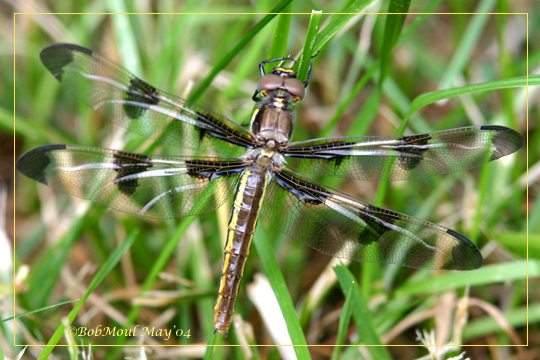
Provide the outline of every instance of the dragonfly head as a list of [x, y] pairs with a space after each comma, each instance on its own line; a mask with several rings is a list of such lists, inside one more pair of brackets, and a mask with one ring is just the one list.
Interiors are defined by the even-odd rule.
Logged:
[[270, 92], [276, 90], [283, 90], [288, 92], [292, 97], [294, 102], [297, 103], [302, 100], [305, 94], [305, 88], [303, 83], [297, 79], [296, 72], [292, 69], [280, 67], [276, 67], [270, 72], [261, 78], [258, 85], [257, 91], [262, 97], [266, 96]]

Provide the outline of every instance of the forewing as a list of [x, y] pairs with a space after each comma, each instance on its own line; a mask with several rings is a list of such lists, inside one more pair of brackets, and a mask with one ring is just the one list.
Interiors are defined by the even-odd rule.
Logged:
[[280, 173], [275, 173], [265, 200], [265, 208], [274, 227], [280, 231], [325, 254], [358, 261], [394, 264], [413, 268], [459, 270], [471, 270], [481, 267], [483, 260], [478, 248], [465, 236], [453, 230], [407, 215], [376, 207], [333, 190], [328, 189], [293, 172], [284, 170]]
[[360, 137], [319, 139], [293, 144], [284, 153], [291, 168], [299, 172], [372, 181], [402, 180], [423, 178], [470, 169], [513, 153], [524, 146], [524, 138], [513, 129], [501, 126], [473, 126], [415, 135], [392, 137]]
[[181, 98], [169, 94], [153, 87], [114, 63], [94, 52], [81, 46], [69, 44], [55, 44], [44, 49], [40, 56], [43, 63], [56, 79], [78, 99], [106, 118], [118, 125], [139, 135], [171, 145], [187, 149], [201, 150], [225, 156], [236, 156], [244, 152], [244, 148], [251, 145], [253, 138], [251, 134], [232, 121]]
[[168, 219], [200, 214], [214, 210], [223, 204], [233, 192], [238, 181], [238, 175], [245, 167], [239, 159], [173, 157], [144, 155], [114, 150], [70, 145], [48, 145], [33, 149], [22, 155], [17, 162], [16, 167], [23, 174], [52, 188], [72, 195], [91, 200], [119, 211], [135, 215], [159, 219]]

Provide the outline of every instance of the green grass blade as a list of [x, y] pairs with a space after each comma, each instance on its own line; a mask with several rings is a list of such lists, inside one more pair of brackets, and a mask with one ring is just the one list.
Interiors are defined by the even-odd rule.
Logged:
[[[479, 180], [478, 192], [478, 196], [475, 209], [474, 211], [472, 225], [468, 234], [469, 239], [476, 244], [478, 243], [478, 237], [480, 233], [480, 224], [483, 220], [485, 202], [487, 194], [490, 176], [490, 172], [491, 164], [486, 164], [481, 168], [481, 172]], [[486, 158], [486, 162], [488, 162], [490, 158]]]
[[[326, 137], [331, 135], [331, 133], [336, 127], [340, 119], [347, 108], [354, 99], [376, 72], [380, 64], [380, 59], [377, 62], [373, 64], [357, 83], [353, 89], [347, 97], [340, 103], [336, 112], [332, 118], [320, 133], [318, 137]], [[357, 124], [359, 122], [360, 116], [355, 120], [354, 124]], [[361, 136], [361, 135], [355, 133], [355, 136]], [[355, 130], [351, 130], [351, 132]]]
[[478, 6], [472, 18], [467, 29], [463, 32], [462, 39], [457, 48], [455, 54], [441, 79], [439, 86], [439, 89], [444, 89], [454, 85], [454, 79], [464, 70], [472, 55], [473, 51], [477, 45], [481, 34], [485, 27], [490, 15], [485, 13], [490, 13], [498, 0], [483, 0]]
[[368, 130], [372, 124], [376, 117], [379, 111], [382, 96], [380, 89], [378, 89], [372, 92], [351, 126], [347, 131], [346, 136], [365, 136]]
[[[505, 79], [469, 85], [454, 88], [435, 91], [422, 94], [415, 98], [405, 116], [404, 122], [409, 119], [412, 114], [423, 107], [441, 100], [457, 96], [477, 92], [483, 91], [498, 90], [508, 88], [527, 87], [527, 76], [522, 76], [509, 79]], [[540, 75], [529, 76], [529, 86], [540, 86]]]
[[287, 43], [289, 35], [290, 30], [292, 2], [283, 9], [284, 14], [279, 14], [278, 17], [275, 31], [268, 52], [268, 59], [276, 58], [281, 57], [288, 56], [287, 51]]
[[245, 47], [248, 42], [263, 28], [280, 12], [293, 0], [281, 0], [274, 8], [270, 10], [270, 14], [267, 15], [260, 21], [239, 41], [237, 45], [222, 58], [214, 67], [210, 73], [201, 83], [195, 91], [189, 96], [189, 101], [196, 101], [203, 92], [210, 84], [216, 75], [239, 53], [241, 49]]
[[[527, 262], [523, 260], [512, 262], [488, 265], [474, 271], [474, 277], [468, 272], [449, 272], [443, 275], [405, 284], [396, 290], [396, 297], [406, 297], [426, 293], [436, 293], [468, 286], [478, 286], [499, 283], [510, 280], [525, 280], [527, 277]], [[529, 260], [528, 274], [530, 278], [536, 277], [540, 276], [540, 261], [536, 260]]]
[[323, 29], [321, 31], [317, 37], [317, 39], [313, 48], [314, 52], [321, 50], [324, 45], [333, 38], [333, 36], [355, 17], [357, 13], [361, 12], [372, 3], [375, 1], [373, 0], [359, 0], [354, 2], [342, 12], [346, 14], [335, 15], [327, 26]]
[[382, 88], [382, 84], [384, 81], [386, 75], [390, 68], [392, 57], [392, 52], [402, 30], [410, 4], [410, 0], [391, 0], [388, 9], [388, 13], [396, 13], [393, 15], [387, 14], [381, 54], [381, 60], [379, 84], [379, 88]]
[[54, 304], [30, 311], [23, 313], [4, 319], [1, 320], [1, 322], [4, 322], [15, 319], [15, 318], [19, 318], [32, 314], [47, 310], [48, 309], [63, 305], [69, 303], [81, 300], [79, 299], [73, 299]]
[[528, 249], [530, 258], [536, 259], [540, 259], [540, 234], [534, 233], [531, 231], [528, 235], [528, 244], [527, 241], [527, 232], [498, 232], [494, 234], [496, 240], [506, 249], [523, 258], [527, 258], [527, 249]]
[[[320, 133], [318, 137], [326, 137], [331, 135], [331, 133], [336, 126], [339, 120], [343, 115], [343, 114], [350, 104], [373, 76], [379, 68], [382, 59], [378, 59], [375, 63], [373, 63], [362, 77], [357, 83], [353, 89], [338, 106], [336, 113]], [[425, 18], [429, 14], [423, 14], [416, 17], [414, 21], [403, 31], [397, 40], [396, 44], [400, 42], [408, 36]], [[442, 0], [435, 0], [428, 6], [424, 12], [427, 13], [431, 12]], [[368, 127], [367, 123], [357, 130], [362, 131], [364, 127]], [[360, 116], [354, 121], [355, 125], [361, 119]], [[361, 136], [362, 132], [353, 134], [356, 136]]]
[[213, 359], [214, 352], [216, 348], [214, 345], [216, 344], [217, 338], [219, 335], [213, 334], [213, 335], [209, 337], [209, 341], [208, 341], [205, 353], [203, 360], [208, 360]]
[[[337, 265], [334, 269], [343, 293], [346, 294], [347, 290], [352, 286], [353, 297], [352, 314], [361, 339], [360, 342], [367, 345], [383, 345], [376, 331], [371, 312], [368, 306], [361, 294], [361, 292], [355, 281], [354, 277], [348, 268], [342, 265]], [[373, 359], [383, 360], [386, 359], [390, 360], [391, 358], [385, 346], [369, 346], [368, 349]]]
[[[530, 220], [528, 226], [528, 230], [532, 233], [538, 233], [539, 231], [538, 225], [540, 224], [540, 197], [536, 197], [534, 200], [530, 210], [529, 211], [529, 216]], [[526, 231], [527, 224], [524, 224], [523, 232], [524, 231]]]
[[[135, 240], [139, 232], [139, 229], [134, 229], [127, 237], [111, 254], [107, 260], [98, 271], [92, 280], [83, 296], [67, 317], [68, 320], [71, 324], [73, 322], [80, 309], [88, 297], [105, 278], [121, 259], [124, 254], [131, 246]], [[65, 327], [62, 323], [57, 329], [48, 342], [45, 348], [38, 358], [38, 359], [43, 360], [48, 359], [49, 356], [62, 337], [65, 329]]]
[[[307, 345], [303, 332], [285, 281], [267, 235], [267, 233], [263, 226], [259, 226], [254, 235], [253, 242], [258, 254], [265, 273], [269, 280], [277, 299], [287, 326], [293, 345]], [[295, 352], [299, 359], [309, 359], [310, 357], [307, 347], [303, 346], [295, 346]]]
[[397, 42], [398, 43], [411, 33], [426, 17], [430, 15], [433, 11], [442, 1], [443, 0], [435, 0], [421, 12], [423, 13], [422, 14], [418, 14], [410, 24], [401, 34]]
[[[259, 70], [257, 66], [260, 62], [272, 58], [270, 57], [262, 57], [261, 54], [267, 46], [270, 38], [271, 31], [270, 26], [261, 30], [259, 34], [243, 52], [241, 57], [237, 61], [233, 79], [228, 87], [224, 90], [224, 98], [223, 102], [230, 102], [234, 100], [238, 94], [243, 92], [242, 83], [253, 74], [255, 69]], [[242, 125], [247, 124], [245, 121]], [[246, 95], [246, 101], [248, 98]]]
[[333, 351], [332, 355], [331, 360], [338, 360], [341, 352], [341, 346], [338, 346], [344, 344], [347, 331], [350, 320], [352, 315], [353, 297], [353, 287], [355, 283], [353, 280], [346, 294], [346, 299], [341, 312], [339, 321], [338, 332], [336, 342]]
[[112, 23], [116, 30], [116, 34], [120, 37], [116, 43], [119, 47], [120, 52], [122, 55], [123, 65], [132, 72], [138, 76], [142, 76], [142, 68], [138, 50], [137, 47], [137, 40], [136, 36], [133, 32], [133, 28], [130, 23], [129, 15], [124, 13], [128, 12], [123, 1], [108, 0], [107, 2], [110, 9], [117, 14], [111, 16]]
[[307, 78], [311, 56], [315, 55], [313, 48], [315, 44], [319, 30], [322, 17], [322, 12], [313, 11], [311, 15], [306, 38], [302, 54], [300, 58], [297, 63], [298, 67], [298, 77], [301, 81], [305, 81]]

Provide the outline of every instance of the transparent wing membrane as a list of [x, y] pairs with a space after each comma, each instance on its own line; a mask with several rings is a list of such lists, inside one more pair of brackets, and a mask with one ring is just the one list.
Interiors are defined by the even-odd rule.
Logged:
[[482, 257], [478, 249], [468, 238], [457, 232], [421, 219], [376, 207], [325, 187], [288, 170], [275, 175], [269, 188], [265, 208], [273, 226], [280, 231], [321, 252], [332, 256], [359, 261], [393, 264], [414, 268], [460, 270], [471, 270], [482, 266]]
[[238, 156], [254, 141], [252, 135], [234, 122], [195, 104], [155, 88], [109, 60], [90, 50], [76, 45], [66, 44], [55, 44], [44, 49], [40, 55], [43, 63], [58, 81], [78, 99], [112, 122], [130, 131], [150, 139], [185, 149], [199, 150], [223, 156]]
[[223, 204], [234, 191], [238, 180], [238, 175], [245, 167], [239, 159], [196, 158], [145, 155], [98, 148], [68, 145], [48, 145], [31, 150], [18, 159], [17, 168], [21, 173], [54, 189], [98, 203], [129, 214], [159, 219], [168, 219], [200, 214], [214, 210]]
[[283, 155], [290, 157], [287, 161], [294, 170], [305, 173], [349, 178], [372, 181], [385, 181], [415, 179], [462, 171], [479, 166], [515, 152], [525, 145], [521, 135], [512, 129], [501, 126], [472, 126], [416, 135], [381, 137], [357, 137], [316, 139], [299, 143], [293, 143]]

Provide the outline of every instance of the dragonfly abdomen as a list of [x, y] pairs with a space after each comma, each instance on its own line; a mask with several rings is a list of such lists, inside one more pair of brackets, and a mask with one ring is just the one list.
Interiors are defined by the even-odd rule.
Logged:
[[235, 197], [234, 203], [229, 222], [227, 238], [224, 253], [222, 272], [218, 294], [214, 308], [214, 317], [215, 331], [221, 334], [226, 334], [229, 329], [234, 311], [234, 305], [253, 237], [265, 191], [272, 176], [264, 169], [253, 168], [244, 172], [241, 177]]

